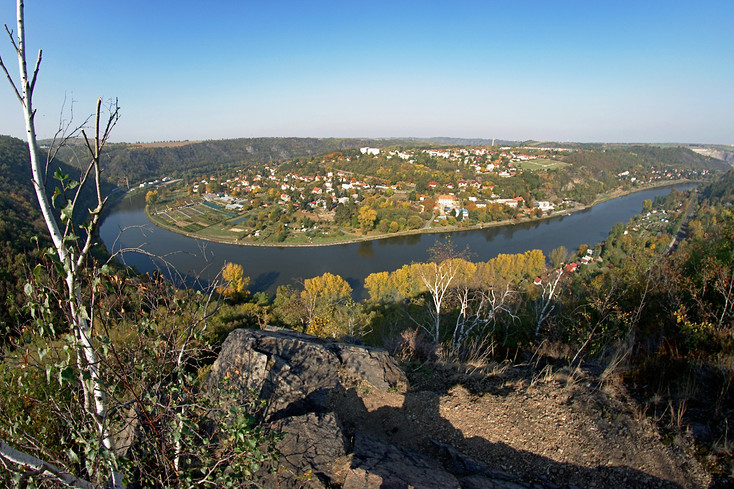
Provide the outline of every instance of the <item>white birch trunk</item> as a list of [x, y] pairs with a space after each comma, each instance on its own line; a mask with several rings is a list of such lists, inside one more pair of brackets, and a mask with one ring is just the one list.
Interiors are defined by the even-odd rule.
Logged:
[[[79, 371], [88, 373], [88, 381], [80, 373], [85, 399], [94, 403], [86, 402], [85, 408], [94, 419], [100, 437], [109, 457], [110, 485], [115, 488], [124, 488], [121, 475], [117, 469], [114, 440], [108, 427], [106, 395], [99, 374], [100, 361], [91, 340], [90, 311], [83, 306], [83, 297], [79, 282], [86, 255], [91, 246], [93, 230], [103, 203], [99, 189], [99, 120], [100, 100], [97, 105], [97, 119], [95, 147], [96, 151], [92, 151], [92, 164], [97, 178], [98, 206], [93, 212], [92, 223], [84, 245], [75, 259], [72, 247], [65, 242], [65, 237], [72, 227], [68, 224], [63, 232], [60, 228], [46, 187], [46, 166], [40, 160], [34, 121], [35, 112], [32, 105], [33, 92], [41, 60], [40, 52], [32, 75], [29, 79], [26, 56], [24, 0], [17, 0], [17, 42], [15, 46], [19, 62], [20, 91], [14, 84], [4, 65], [2, 67], [14, 87], [23, 109], [31, 166], [32, 180], [39, 206], [59, 260], [64, 268], [68, 304], [72, 329], [77, 340], [80, 353], [77, 357]], [[6, 460], [35, 470], [39, 467], [56, 475], [57, 480], [66, 480], [57, 474], [65, 474], [54, 466], [11, 448], [3, 443], [0, 447], [0, 455]], [[86, 485], [75, 484], [75, 487], [95, 487], [86, 481]], [[84, 178], [90, 173], [88, 168]], [[81, 184], [77, 192], [81, 191]]]

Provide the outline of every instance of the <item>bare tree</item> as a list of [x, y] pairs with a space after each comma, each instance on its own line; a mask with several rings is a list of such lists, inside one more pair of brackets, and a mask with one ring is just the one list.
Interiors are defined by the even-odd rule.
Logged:
[[556, 299], [559, 284], [564, 273], [564, 268], [561, 267], [552, 271], [548, 277], [543, 277], [540, 281], [534, 283], [542, 290], [535, 303], [536, 323], [535, 334], [535, 338], [538, 338], [541, 328], [544, 323], [552, 314], [555, 310], [558, 303]]
[[448, 294], [450, 286], [459, 272], [468, 252], [457, 253], [450, 241], [436, 243], [434, 247], [429, 250], [431, 262], [423, 264], [417, 264], [417, 274], [430, 295], [431, 305], [428, 310], [433, 322], [430, 326], [421, 325], [436, 343], [440, 341], [440, 318], [445, 300]]
[[[114, 488], [124, 487], [115, 452], [115, 442], [108, 420], [107, 392], [99, 372], [100, 361], [92, 343], [91, 322], [95, 302], [85, 299], [83, 284], [88, 280], [94, 280], [95, 271], [88, 267], [89, 254], [102, 210], [106, 201], [101, 192], [100, 161], [102, 150], [119, 116], [118, 106], [114, 105], [105, 124], [101, 124], [101, 99], [97, 100], [94, 134], [91, 140], [83, 129], [81, 133], [86, 143], [90, 158], [78, 181], [71, 180], [59, 170], [55, 176], [62, 184], [51, 196], [47, 185], [49, 162], [43, 161], [37, 138], [34, 119], [33, 96], [42, 58], [40, 50], [32, 73], [28, 71], [25, 34], [24, 1], [17, 0], [17, 29], [16, 38], [6, 24], [5, 28], [17, 55], [19, 67], [19, 82], [15, 81], [0, 57], [0, 63], [22, 107], [29, 150], [33, 186], [44, 221], [53, 244], [53, 259], [64, 280], [66, 313], [76, 344], [76, 367], [82, 388], [84, 410], [97, 427], [97, 433], [104, 447], [109, 483]], [[90, 487], [88, 482], [78, 480], [51, 465], [15, 450], [0, 439], [0, 458], [22, 470], [34, 471], [68, 485], [79, 487]], [[79, 218], [85, 213], [79, 207], [81, 192], [91, 186], [96, 196], [96, 207], [88, 210], [84, 220]], [[64, 193], [64, 207], [57, 212], [54, 208], [54, 198]], [[86, 222], [78, 228], [81, 236], [77, 235], [77, 224], [81, 221]]]
[[476, 332], [483, 334], [491, 327], [493, 331], [500, 316], [506, 315], [513, 319], [517, 318], [514, 307], [517, 301], [519, 294], [513, 287], [510, 281], [495, 284], [483, 283], [476, 281], [473, 287], [467, 284], [463, 284], [455, 289], [455, 295], [460, 307], [455, 326], [452, 340], [452, 344], [455, 349], [461, 348], [469, 337]]

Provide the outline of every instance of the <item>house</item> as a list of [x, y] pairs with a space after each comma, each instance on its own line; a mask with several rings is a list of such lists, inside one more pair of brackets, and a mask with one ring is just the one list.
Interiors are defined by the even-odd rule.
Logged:
[[437, 201], [440, 208], [444, 209], [446, 208], [451, 209], [455, 207], [455, 201], [453, 195], [447, 195], [443, 194], [438, 196]]
[[549, 211], [554, 209], [554, 205], [551, 202], [547, 201], [534, 201], [533, 204], [536, 208], [540, 208], [543, 212]]

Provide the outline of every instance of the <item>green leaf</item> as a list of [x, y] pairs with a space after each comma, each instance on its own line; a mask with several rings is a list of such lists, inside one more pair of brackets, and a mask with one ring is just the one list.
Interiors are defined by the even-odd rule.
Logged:
[[53, 176], [54, 176], [55, 179], [60, 181], [61, 182], [62, 182], [67, 179], [68, 179], [69, 175], [68, 174], [64, 174], [61, 168], [57, 168]]
[[41, 274], [44, 269], [44, 267], [40, 264], [39, 264], [34, 267], [33, 272], [34, 277], [36, 280], [40, 280], [40, 278]]
[[80, 460], [78, 454], [75, 453], [73, 449], [69, 448], [67, 451], [69, 458], [73, 463], [79, 463]]
[[73, 368], [68, 366], [63, 368], [59, 371], [59, 382], [61, 386], [65, 383], [72, 383], [74, 380], [74, 373]]
[[55, 201], [58, 196], [62, 195], [62, 190], [57, 187], [56, 187], [52, 196], [52, 206], [55, 207], [56, 207]]
[[69, 201], [65, 207], [60, 211], [61, 215], [61, 218], [62, 222], [72, 221], [71, 220], [73, 216], [74, 208], [73, 202]]

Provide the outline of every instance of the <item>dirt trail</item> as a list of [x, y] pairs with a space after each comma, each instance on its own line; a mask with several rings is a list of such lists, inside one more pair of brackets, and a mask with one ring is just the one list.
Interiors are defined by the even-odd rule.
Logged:
[[634, 403], [619, 386], [610, 386], [599, 382], [598, 376], [588, 372], [548, 369], [534, 376], [528, 368], [506, 366], [475, 370], [472, 374], [458, 373], [456, 369], [425, 366], [411, 374], [411, 388], [407, 393], [383, 392], [357, 385], [335, 401], [335, 408], [347, 430], [361, 431], [389, 442], [429, 454], [440, 444], [447, 444], [496, 471], [538, 488], [707, 488], [711, 482], [709, 477], [694, 457], [685, 437], [662, 436], [654, 425], [639, 415]]

